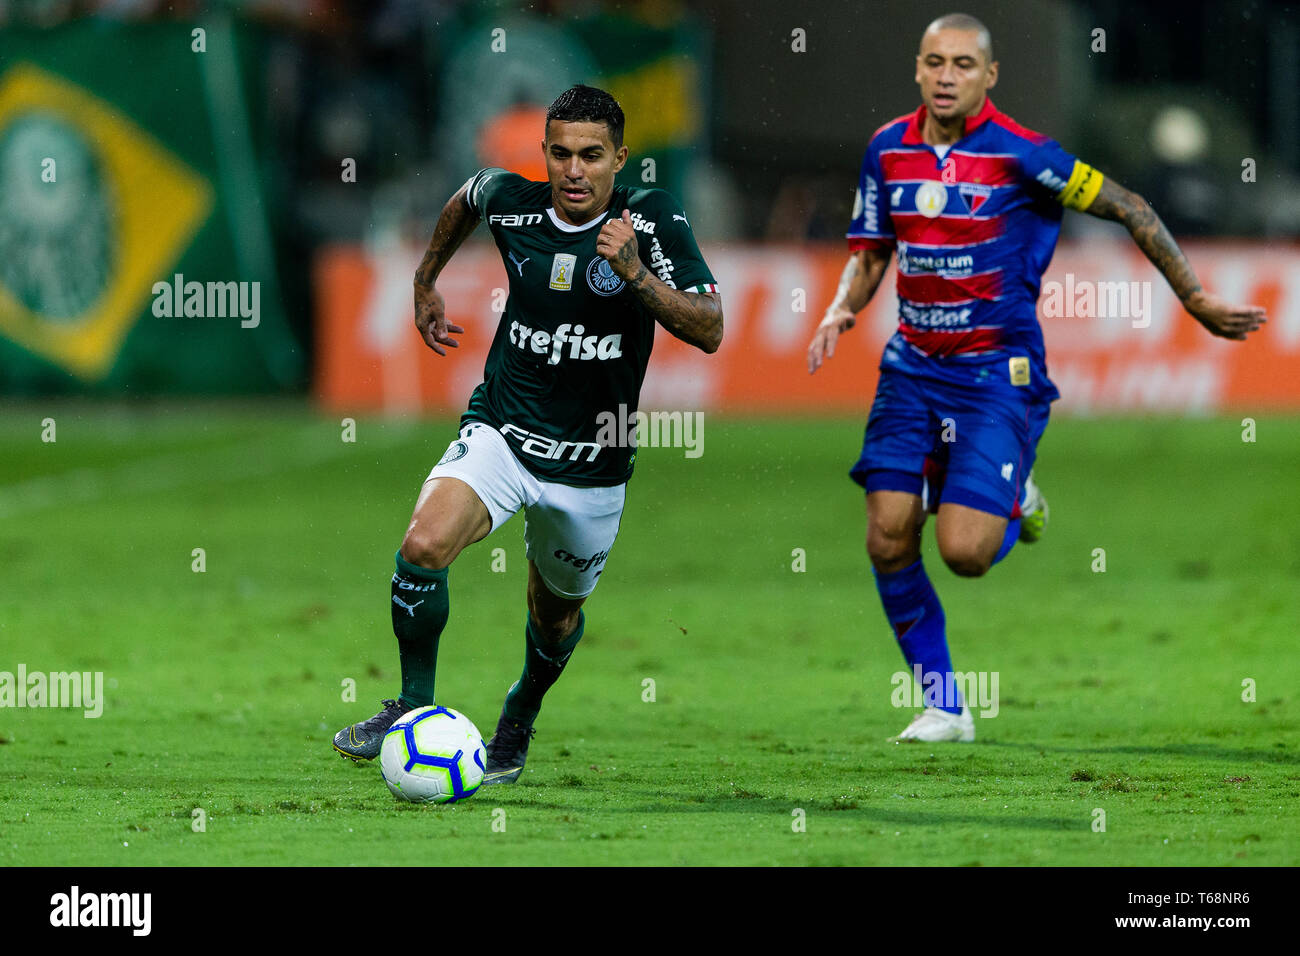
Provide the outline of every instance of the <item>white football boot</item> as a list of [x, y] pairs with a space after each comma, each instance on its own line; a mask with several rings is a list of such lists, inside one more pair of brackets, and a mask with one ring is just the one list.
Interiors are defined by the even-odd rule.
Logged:
[[934, 707], [928, 707], [913, 719], [906, 729], [896, 736], [889, 738], [889, 742], [972, 742], [975, 737], [974, 722], [968, 707], [963, 706], [961, 714], [955, 715]]

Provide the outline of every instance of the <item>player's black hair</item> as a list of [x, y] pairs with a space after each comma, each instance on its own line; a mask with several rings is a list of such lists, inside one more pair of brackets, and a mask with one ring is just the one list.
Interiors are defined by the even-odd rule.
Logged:
[[974, 16], [963, 13], [951, 13], [935, 19], [926, 29], [926, 33], [947, 29], [978, 33], [980, 37], [979, 42], [986, 56], [986, 65], [994, 61], [991, 34], [987, 27]]
[[548, 132], [550, 120], [569, 122], [598, 122], [607, 124], [615, 150], [622, 147], [625, 118], [623, 111], [616, 100], [608, 92], [582, 84], [578, 84], [560, 94], [547, 110], [546, 118]]

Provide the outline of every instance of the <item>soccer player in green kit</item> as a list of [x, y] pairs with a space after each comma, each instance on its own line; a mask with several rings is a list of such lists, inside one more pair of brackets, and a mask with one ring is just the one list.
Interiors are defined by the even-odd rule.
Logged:
[[657, 322], [675, 336], [711, 354], [722, 343], [723, 315], [717, 288], [679, 204], [664, 190], [617, 187], [613, 179], [627, 161], [622, 110], [609, 93], [580, 84], [561, 94], [548, 110], [543, 147], [550, 183], [531, 182], [497, 167], [479, 171], [447, 202], [415, 279], [415, 321], [426, 345], [441, 357], [465, 330], [448, 322], [434, 281], [479, 220], [487, 220], [506, 267], [510, 293], [488, 355], [484, 380], [471, 395], [459, 433], [422, 487], [397, 557], [390, 604], [402, 669], [402, 693], [372, 718], [343, 729], [333, 738], [336, 751], [356, 759], [374, 759], [392, 722], [413, 708], [433, 704], [437, 643], [449, 617], [448, 568], [465, 547], [482, 539], [522, 508], [529, 571], [524, 665], [521, 677], [508, 691], [495, 733], [488, 742], [485, 784], [513, 783], [521, 774], [543, 696], [559, 677], [584, 630], [583, 603], [593, 590], [616, 537], [635, 451], [624, 435], [611, 442], [604, 415], [635, 414]]

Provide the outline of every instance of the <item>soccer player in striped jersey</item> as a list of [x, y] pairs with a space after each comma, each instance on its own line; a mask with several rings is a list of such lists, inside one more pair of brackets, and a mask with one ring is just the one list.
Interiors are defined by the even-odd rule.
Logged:
[[519, 680], [508, 690], [495, 732], [486, 744], [485, 785], [514, 783], [522, 772], [543, 696], [558, 679], [585, 630], [584, 602], [594, 590], [615, 542], [635, 457], [635, 437], [609, 422], [634, 421], [657, 325], [708, 354], [717, 351], [723, 335], [723, 313], [717, 286], [693, 236], [685, 211], [666, 191], [615, 184], [629, 152], [623, 142], [624, 116], [619, 104], [605, 91], [579, 84], [560, 95], [547, 112], [543, 150], [550, 181], [532, 182], [498, 167], [479, 170], [447, 201], [414, 282], [415, 322], [425, 344], [441, 357], [465, 330], [449, 322], [435, 279], [478, 223], [486, 222], [499, 250], [510, 288], [504, 315], [497, 321], [481, 384], [471, 394], [459, 433], [425, 481], [397, 555], [390, 606], [401, 666], [401, 693], [372, 718], [339, 730], [333, 747], [353, 760], [374, 758], [391, 723], [408, 710], [433, 703], [438, 643], [449, 616], [449, 567], [463, 549], [493, 532], [519, 511], [525, 511], [524, 537], [529, 565], [524, 665]]
[[807, 350], [810, 374], [834, 354], [835, 344], [871, 299], [896, 251], [899, 327], [885, 347], [860, 459], [849, 474], [866, 489], [867, 549], [884, 609], [910, 670], [921, 673], [924, 709], [895, 740], [974, 740], [974, 722], [953, 681], [944, 612], [920, 558], [920, 533], [928, 512], [936, 511], [935, 533], [940, 554], [952, 572], [979, 578], [1018, 541], [1035, 541], [1045, 526], [1047, 505], [1030, 478], [1037, 447], [1058, 391], [1049, 379], [1036, 307], [1041, 277], [1051, 259], [1065, 208], [1121, 223], [1193, 317], [1212, 334], [1240, 341], [1266, 321], [1261, 307], [1233, 305], [1206, 291], [1154, 210], [1140, 197], [1068, 153], [1048, 137], [1022, 127], [997, 109], [988, 95], [999, 77], [989, 32], [979, 20], [961, 13], [935, 19], [923, 34], [915, 70], [923, 105], [877, 129], [865, 152], [848, 238], [851, 253], [837, 292]]

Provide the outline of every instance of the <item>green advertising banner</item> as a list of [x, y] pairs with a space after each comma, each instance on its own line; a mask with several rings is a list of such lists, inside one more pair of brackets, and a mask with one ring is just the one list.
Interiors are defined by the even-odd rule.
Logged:
[[249, 129], [239, 50], [245, 38], [224, 20], [195, 24], [108, 25], [84, 21], [51, 30], [0, 30], [0, 393], [132, 394], [273, 392], [299, 387], [307, 364], [286, 326]]

